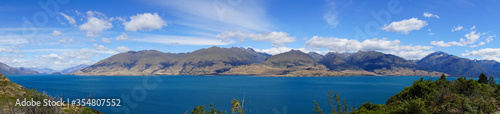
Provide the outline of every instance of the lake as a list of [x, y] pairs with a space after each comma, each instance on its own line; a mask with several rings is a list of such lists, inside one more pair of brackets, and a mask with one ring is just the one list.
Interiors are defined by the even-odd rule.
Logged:
[[[245, 76], [83, 76], [61, 75], [38, 75], [34, 76], [8, 76], [12, 81], [30, 89], [36, 89], [54, 97], [65, 98], [88, 98], [90, 95], [93, 98], [118, 98], [122, 99], [121, 107], [90, 107], [105, 113], [157, 113], [180, 114], [192, 109], [196, 106], [213, 104], [216, 109], [231, 113], [230, 107], [230, 102], [233, 98], [240, 99], [244, 99], [247, 113], [273, 113], [277, 114], [290, 113], [313, 113], [314, 104], [312, 100], [316, 100], [322, 107], [324, 111], [329, 109], [327, 93], [329, 90], [334, 91], [339, 93], [341, 98], [343, 98], [356, 108], [361, 104], [369, 101], [378, 104], [384, 104], [389, 97], [401, 91], [406, 87], [411, 85], [415, 80], [419, 80], [421, 76], [356, 76], [334, 77], [267, 77]], [[424, 79], [437, 79], [440, 77], [424, 77]], [[454, 80], [456, 77], [452, 77], [448, 80]]]

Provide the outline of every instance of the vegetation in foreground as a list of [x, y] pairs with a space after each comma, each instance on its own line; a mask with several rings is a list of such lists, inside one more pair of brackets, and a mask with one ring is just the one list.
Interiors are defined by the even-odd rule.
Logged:
[[[355, 109], [344, 100], [340, 98], [339, 94], [335, 92], [328, 92], [330, 110], [323, 110], [319, 104], [315, 101], [313, 101], [315, 105], [313, 109], [314, 113], [323, 114], [329, 113], [342, 114], [373, 114], [384, 114], [389, 113], [394, 114], [418, 113], [422, 114], [435, 113], [471, 113], [475, 114], [490, 113], [500, 113], [500, 85], [495, 82], [493, 77], [487, 78], [485, 74], [482, 73], [477, 81], [473, 79], [468, 79], [460, 77], [454, 81], [448, 81], [443, 73], [440, 79], [434, 81], [421, 79], [416, 81], [409, 87], [404, 88], [404, 90], [389, 98], [385, 105], [379, 104], [374, 104], [369, 102], [362, 104], [359, 108]], [[205, 106], [197, 106], [190, 112], [193, 114], [222, 114], [222, 112], [217, 110], [210, 103], [210, 110], [205, 109]], [[232, 113], [242, 114], [246, 112], [243, 108], [243, 102], [240, 107], [238, 100], [233, 100], [232, 105]]]
[[43, 101], [44, 99], [48, 99], [55, 100], [48, 95], [38, 92], [37, 90], [33, 90], [27, 89], [23, 87], [18, 84], [12, 82], [6, 77], [0, 74], [0, 114], [16, 114], [21, 113], [36, 114], [40, 113], [41, 114], [92, 114], [101, 113], [96, 110], [86, 107], [81, 107], [70, 105], [68, 109], [68, 107], [46, 106], [42, 106], [45, 104], [41, 104], [40, 106], [14, 106], [17, 99], [33, 99], [33, 101]]
[[[404, 90], [388, 99], [385, 105], [368, 103], [362, 104], [358, 109], [351, 112], [345, 108], [338, 108], [334, 111], [332, 100], [329, 101], [332, 107], [332, 113], [350, 113], [354, 114], [375, 113], [419, 113], [423, 114], [432, 113], [471, 113], [475, 114], [486, 113], [498, 113], [500, 110], [500, 86], [494, 81], [493, 77], [487, 78], [485, 74], [481, 74], [478, 80], [462, 78], [460, 77], [454, 81], [448, 81], [443, 74], [440, 79], [434, 81], [421, 79], [414, 82], [410, 87], [406, 87]], [[337, 102], [336, 107], [348, 107], [348, 105], [339, 103], [337, 93], [335, 96]], [[315, 112], [319, 114], [326, 113], [316, 104]]]

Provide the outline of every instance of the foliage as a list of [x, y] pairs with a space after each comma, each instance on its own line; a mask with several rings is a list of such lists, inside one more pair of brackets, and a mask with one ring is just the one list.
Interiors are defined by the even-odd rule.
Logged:
[[[222, 114], [222, 112], [215, 109], [212, 104], [208, 105], [210, 106], [210, 110], [205, 110], [205, 106], [204, 105], [202, 106], [194, 106], [196, 107], [192, 110], [192, 114]], [[188, 114], [186, 111], [185, 114]]]
[[[230, 102], [231, 106], [231, 110], [232, 114], [245, 114], [246, 110], [245, 108], [244, 110], [244, 99], [240, 101], [236, 99], [234, 99]], [[191, 112], [191, 114], [224, 114], [221, 112], [214, 108], [212, 104], [210, 104], [210, 110], [206, 110], [204, 105], [200, 106], [195, 106], [195, 107]], [[185, 114], [188, 114], [188, 111], [186, 111]], [[227, 112], [225, 113], [227, 114]]]
[[414, 82], [410, 87], [406, 87], [404, 90], [388, 99], [384, 106], [375, 106], [369, 102], [361, 105], [359, 109], [352, 113], [420, 113], [424, 114], [429, 113], [493, 113], [500, 109], [500, 104], [497, 102], [500, 100], [499, 87], [493, 79], [492, 77], [488, 80], [483, 73], [479, 76], [484, 76], [481, 81], [477, 81], [460, 77], [454, 81], [446, 81], [446, 77], [441, 77], [441, 79], [433, 81], [421, 79]]
[[478, 82], [481, 83], [485, 84], [488, 83], [488, 80], [485, 74], [484, 73], [480, 73], [482, 74], [479, 76]]
[[[350, 112], [352, 109], [353, 111], [352, 106], [348, 105], [346, 101], [344, 99], [340, 99], [339, 96], [340, 95], [336, 92], [332, 92], [328, 91], [329, 104], [331, 108], [331, 113], [346, 114], [350, 113]], [[315, 105], [315, 108], [313, 110], [314, 112], [319, 114], [323, 114], [323, 112], [321, 108], [316, 101], [313, 101]]]

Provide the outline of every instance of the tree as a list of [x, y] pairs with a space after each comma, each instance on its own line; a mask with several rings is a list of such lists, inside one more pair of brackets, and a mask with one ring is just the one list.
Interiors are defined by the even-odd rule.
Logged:
[[481, 73], [479, 77], [478, 83], [479, 81], [479, 83], [488, 84], [488, 79], [484, 73]]
[[445, 80], [446, 82], [446, 77], [444, 73], [443, 73], [440, 78], [440, 80]]
[[491, 86], [495, 86], [496, 85], [496, 81], [495, 81], [493, 76], [491, 76], [488, 81], [488, 82]]

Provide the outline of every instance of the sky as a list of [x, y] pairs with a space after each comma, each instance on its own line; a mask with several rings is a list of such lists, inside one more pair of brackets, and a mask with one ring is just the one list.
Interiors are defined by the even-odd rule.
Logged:
[[389, 0], [385, 1], [363, 0], [253, 0], [74, 0], [7, 0], [0, 3], [0, 62], [16, 67], [26, 67], [47, 68], [60, 70], [81, 64], [92, 64], [121, 52], [147, 50], [158, 50], [163, 52], [178, 53], [192, 52], [198, 49], [215, 46], [222, 47], [237, 47], [252, 48], [260, 52], [275, 54], [286, 52], [292, 49], [323, 54], [330, 52], [378, 51], [389, 54], [393, 54], [408, 59], [420, 59], [433, 52], [442, 51], [461, 57], [473, 59], [484, 59], [500, 61], [500, 41], [496, 40], [496, 35], [500, 33], [498, 20], [500, 20], [500, 1], [494, 0]]

